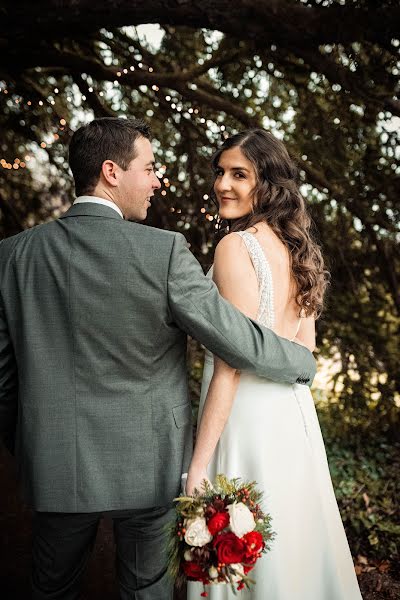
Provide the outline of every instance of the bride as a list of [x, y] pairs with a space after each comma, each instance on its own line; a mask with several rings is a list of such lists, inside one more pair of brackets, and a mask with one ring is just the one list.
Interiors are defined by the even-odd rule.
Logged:
[[[277, 383], [243, 372], [237, 372], [219, 359], [206, 353], [200, 405], [197, 440], [188, 475], [186, 490], [190, 495], [207, 478], [212, 479], [219, 473], [248, 480], [256, 480], [260, 489], [264, 490], [264, 508], [272, 517], [272, 527], [276, 534], [271, 551], [260, 559], [251, 574], [256, 583], [252, 590], [240, 592], [242, 600], [361, 600], [349, 548], [333, 490], [323, 441], [311, 393], [306, 385]], [[264, 130], [255, 129], [240, 133], [226, 140], [212, 159], [215, 173], [214, 191], [220, 217], [230, 222], [230, 232], [217, 246], [213, 268], [210, 272], [222, 295], [247, 315], [284, 337], [305, 345], [313, 352], [315, 345], [315, 319], [321, 311], [327, 281], [320, 249], [310, 235], [310, 219], [298, 187], [298, 172], [283, 143]], [[209, 600], [229, 600], [234, 597], [229, 585], [208, 587]], [[188, 582], [188, 600], [198, 600], [203, 589], [202, 584]]]

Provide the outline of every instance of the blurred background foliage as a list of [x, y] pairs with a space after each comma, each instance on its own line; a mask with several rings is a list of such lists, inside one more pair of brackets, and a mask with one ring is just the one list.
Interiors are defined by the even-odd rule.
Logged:
[[[326, 310], [318, 325], [318, 353], [321, 372], [314, 389], [338, 499], [354, 554], [397, 561], [400, 528], [396, 506], [399, 495], [399, 336], [400, 314], [399, 262], [399, 71], [398, 2], [358, 0], [279, 0], [255, 3], [251, 13], [246, 2], [205, 1], [202, 12], [187, 2], [165, 11], [161, 2], [106, 2], [108, 13], [77, 0], [51, 16], [53, 2], [4, 4], [0, 29], [0, 47], [4, 48], [0, 70], [0, 230], [4, 237], [60, 215], [73, 201], [73, 188], [66, 158], [71, 131], [96, 116], [132, 116], [146, 118], [152, 125], [158, 174], [164, 185], [146, 223], [182, 232], [205, 269], [211, 264], [216, 235], [216, 211], [208, 199], [211, 183], [210, 156], [226, 136], [248, 127], [263, 126], [284, 141], [301, 170], [302, 185], [332, 277]], [[193, 340], [190, 344], [190, 389], [196, 406], [202, 370], [202, 351]], [[159, 26], [138, 26], [149, 21]]]

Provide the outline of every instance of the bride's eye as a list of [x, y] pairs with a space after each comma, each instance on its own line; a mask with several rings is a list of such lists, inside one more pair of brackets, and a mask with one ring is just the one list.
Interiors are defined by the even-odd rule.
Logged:
[[245, 173], [237, 172], [235, 173], [235, 177], [241, 179], [245, 178], [247, 177], [243, 174]]

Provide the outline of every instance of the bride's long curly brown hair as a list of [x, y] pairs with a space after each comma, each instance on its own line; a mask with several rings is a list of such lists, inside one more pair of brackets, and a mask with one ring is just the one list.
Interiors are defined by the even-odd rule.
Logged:
[[[320, 248], [311, 235], [312, 221], [307, 209], [305, 201], [299, 190], [299, 172], [295, 163], [291, 158], [284, 144], [270, 133], [262, 129], [249, 129], [226, 139], [212, 158], [212, 166], [216, 174], [220, 157], [223, 152], [234, 147], [239, 147], [247, 159], [252, 162], [256, 175], [256, 185], [252, 192], [253, 198], [253, 207], [251, 213], [229, 223], [229, 232], [248, 229], [263, 221], [267, 223], [288, 249], [296, 292], [296, 301], [299, 307], [299, 315], [318, 317], [322, 312], [324, 297], [329, 278]], [[213, 189], [210, 197], [218, 206]]]

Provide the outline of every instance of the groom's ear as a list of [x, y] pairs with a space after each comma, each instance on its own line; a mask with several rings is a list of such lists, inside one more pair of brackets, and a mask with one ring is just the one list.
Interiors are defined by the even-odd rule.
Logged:
[[110, 160], [105, 160], [102, 165], [101, 172], [104, 178], [108, 184], [114, 187], [118, 186], [118, 179], [117, 174], [119, 169], [120, 169], [116, 163]]

